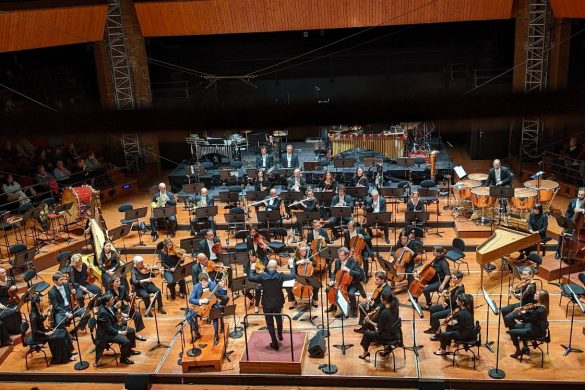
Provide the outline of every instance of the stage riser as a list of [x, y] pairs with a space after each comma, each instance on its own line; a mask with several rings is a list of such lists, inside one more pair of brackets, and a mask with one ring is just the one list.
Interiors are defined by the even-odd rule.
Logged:
[[554, 258], [552, 251], [550, 255], [544, 256], [542, 264], [539, 268], [539, 276], [544, 279], [548, 281], [552, 281], [558, 279], [561, 275], [576, 274], [585, 270], [585, 263], [576, 263], [570, 266], [563, 262], [559, 272], [559, 260]]

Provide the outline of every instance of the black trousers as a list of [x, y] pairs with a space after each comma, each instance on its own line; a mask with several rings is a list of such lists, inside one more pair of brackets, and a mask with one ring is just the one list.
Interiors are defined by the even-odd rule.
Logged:
[[390, 342], [393, 340], [383, 338], [378, 335], [377, 331], [371, 330], [366, 330], [362, 337], [360, 344], [365, 351], [366, 351], [370, 348], [369, 347], [372, 342]]
[[423, 293], [425, 297], [426, 304], [429, 305], [431, 304], [431, 293], [434, 292], [438, 291], [441, 284], [438, 280], [428, 284], [423, 289]]
[[348, 288], [348, 294], [350, 303], [351, 311], [356, 314], [357, 308], [357, 300], [355, 296], [356, 292], [359, 292], [361, 296], [365, 298], [366, 297], [366, 293], [364, 288], [362, 284], [358, 282], [359, 283], [352, 283]]
[[[77, 300], [80, 307], [85, 307], [85, 302], [84, 297], [87, 293], [83, 292], [78, 286], [76, 289], [75, 287]], [[97, 286], [93, 284], [88, 284], [83, 286], [91, 293], [95, 295], [97, 295], [101, 294], [101, 289]]]
[[138, 296], [142, 298], [147, 308], [151, 302], [149, 294], [153, 294], [158, 293], [156, 300], [158, 308], [159, 309], [163, 308], [162, 296], [159, 289], [152, 283], [145, 283], [135, 288], [135, 291]]
[[[174, 233], [176, 231], [177, 227], [177, 222], [176, 217], [177, 216], [173, 215], [167, 217], [168, 223], [168, 229], [170, 233]], [[150, 218], [151, 230], [151, 234], [153, 235], [157, 233], [157, 226], [156, 228], [157, 222], [157, 220], [152, 214]]]
[[182, 279], [177, 282], [174, 281], [173, 276], [174, 276], [172, 272], [166, 271], [164, 273], [164, 277], [167, 283], [167, 285], [171, 295], [171, 298], [174, 299], [176, 295], [176, 286], [178, 283], [179, 287], [179, 292], [182, 294], [186, 294], [186, 286], [185, 281], [186, 280]]
[[441, 349], [445, 349], [446, 347], [450, 345], [452, 340], [458, 338], [459, 332], [457, 331], [448, 330], [444, 332], [442, 332], [437, 336], [440, 341], [440, 345]]
[[[116, 343], [120, 345], [121, 360], [129, 357], [132, 349], [131, 342], [129, 338], [129, 332], [126, 336], [122, 335], [118, 335], [108, 338], [105, 342], [112, 343]], [[105, 346], [101, 346], [96, 349], [96, 362], [102, 357]]]
[[[273, 344], [278, 346], [278, 341], [276, 335], [277, 333], [279, 337], [282, 337], [283, 325], [283, 321], [282, 316], [278, 315], [274, 316], [270, 315], [265, 315], [265, 319], [268, 330]], [[282, 311], [282, 306], [280, 307], [264, 307], [264, 313], [273, 313], [280, 314]], [[276, 320], [276, 333], [274, 323]]]
[[[525, 339], [531, 337], [539, 337], [540, 335], [535, 334], [530, 323], [524, 324], [516, 324], [510, 331], [510, 335], [512, 339], [513, 343], [516, 348], [519, 348], [519, 338]], [[527, 344], [526, 340], [523, 340], [523, 346], [527, 348]]]
[[429, 310], [431, 315], [430, 320], [430, 325], [433, 330], [437, 331], [440, 327], [440, 321], [448, 317], [451, 312], [450, 306], [445, 307], [441, 304], [436, 305], [432, 305]]
[[521, 306], [520, 303], [516, 303], [501, 308], [501, 313], [504, 320], [505, 326], [510, 329], [512, 329], [516, 324], [515, 319], [518, 318], [519, 314], [520, 313], [516, 313], [512, 314], [513, 310]]
[[[293, 292], [293, 288], [287, 287], [289, 288], [286, 288], [288, 302], [295, 302], [296, 300], [296, 298]], [[318, 301], [319, 288], [314, 288], [313, 287], [311, 296], [313, 301]], [[302, 297], [305, 298], [307, 297]]]
[[[254, 289], [247, 289], [245, 294], [247, 298], [251, 301], [253, 301], [255, 306], [258, 307], [260, 306], [260, 303], [262, 295], [262, 286], [261, 284], [257, 284]], [[254, 294], [251, 294], [253, 290]]]

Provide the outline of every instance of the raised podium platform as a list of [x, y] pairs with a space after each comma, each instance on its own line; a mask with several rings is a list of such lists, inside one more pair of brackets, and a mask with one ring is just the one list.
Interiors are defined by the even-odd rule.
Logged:
[[[214, 332], [212, 324], [200, 329], [202, 336], [195, 344], [196, 347], [200, 348], [202, 352], [200, 355], [192, 357], [188, 356], [187, 351], [192, 348], [192, 343], [186, 341], [185, 348], [185, 352], [182, 358], [182, 369], [183, 373], [210, 372], [221, 371], [223, 359], [226, 352], [229, 330], [229, 326], [225, 323], [224, 335], [219, 337], [219, 342], [217, 345], [213, 345]], [[205, 344], [204, 348], [199, 346]], [[187, 330], [186, 334], [191, 335]]]
[[303, 362], [307, 349], [308, 337], [306, 332], [292, 332], [294, 361], [291, 356], [291, 340], [289, 332], [283, 332], [283, 341], [279, 342], [280, 349], [276, 351], [269, 347], [271, 340], [268, 331], [253, 331], [249, 337], [247, 347], [243, 352], [239, 363], [241, 373], [286, 374], [301, 375]]

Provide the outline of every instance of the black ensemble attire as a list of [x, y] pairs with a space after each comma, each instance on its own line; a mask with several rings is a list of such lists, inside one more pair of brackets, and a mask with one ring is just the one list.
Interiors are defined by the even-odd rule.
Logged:
[[264, 156], [260, 155], [256, 157], [256, 168], [259, 169], [270, 169], [274, 164], [272, 155], [266, 153]]
[[474, 319], [473, 315], [471, 311], [467, 309], [462, 309], [459, 313], [455, 318], [457, 322], [456, 324], [447, 326], [446, 332], [441, 332], [437, 337], [440, 341], [441, 349], [445, 349], [454, 339], [461, 340], [469, 340], [473, 337]]
[[72, 288], [75, 289], [77, 300], [80, 307], [85, 307], [84, 296], [86, 293], [79, 287], [83, 286], [92, 294], [97, 295], [101, 293], [101, 289], [97, 286], [86, 282], [88, 268], [86, 264], [82, 263], [81, 271], [79, 271], [73, 267], [71, 269], [69, 282], [72, 284]]
[[[546, 237], [546, 233], [548, 226], [548, 218], [545, 214], [540, 214], [536, 215], [532, 211], [529, 216], [528, 223], [528, 228], [533, 231], [537, 231], [540, 236], [542, 242]], [[532, 246], [527, 248], [521, 251], [526, 255], [530, 255], [529, 254], [537, 249], [537, 245]], [[540, 265], [542, 261], [538, 264]]]
[[167, 285], [171, 295], [171, 299], [175, 299], [176, 295], [176, 284], [179, 283], [179, 293], [185, 295], [186, 293], [186, 286], [185, 281], [182, 277], [179, 281], [174, 280], [174, 272], [169, 271], [170, 268], [176, 268], [180, 266], [179, 262], [180, 260], [179, 256], [168, 254], [163, 250], [160, 254], [160, 258], [163, 265], [165, 269], [163, 275], [167, 283]]
[[151, 301], [149, 294], [154, 294], [158, 292], [156, 299], [158, 310], [162, 310], [163, 306], [162, 296], [160, 290], [154, 283], [150, 282], [141, 283], [140, 281], [150, 278], [150, 273], [143, 274], [134, 266], [131, 271], [131, 278], [134, 289], [138, 296], [141, 297], [144, 302], [146, 307], [150, 306]]
[[[129, 314], [130, 308], [131, 299], [126, 288], [121, 285], [117, 292], [113, 287], [108, 291], [113, 295], [115, 299], [115, 303], [121, 300], [121, 309], [124, 314]], [[132, 319], [134, 322], [136, 332], [142, 331], [145, 327], [143, 319], [141, 314], [138, 310], [134, 310], [134, 313]], [[124, 323], [123, 326], [127, 326]]]
[[370, 253], [370, 247], [368, 243], [370, 237], [366, 231], [366, 230], [360, 227], [356, 227], [352, 236], [348, 230], [346, 230], [343, 235], [344, 240], [343, 241], [346, 248], [350, 249], [350, 239], [361, 233], [366, 244], [361, 254], [363, 261], [363, 267], [366, 277], [367, 277], [369, 269], [369, 264], [368, 260]]
[[428, 306], [431, 302], [431, 293], [437, 291], [445, 278], [450, 275], [450, 271], [448, 263], [444, 256], [440, 256], [433, 259], [432, 266], [436, 272], [434, 278], [423, 289], [423, 293], [425, 297], [426, 303]]
[[281, 155], [280, 163], [282, 168], [298, 168], [299, 166], [299, 160], [297, 155], [293, 153], [290, 156], [290, 162], [287, 154], [286, 152]]
[[[103, 354], [106, 343], [118, 343], [120, 346], [121, 360], [129, 359], [128, 358], [131, 354], [132, 349], [136, 346], [135, 332], [134, 329], [124, 326], [121, 329], [118, 325], [114, 307], [99, 306], [97, 318], [97, 327], [95, 339], [96, 351], [96, 361], [99, 361]], [[128, 331], [125, 336], [118, 333], [124, 330]]]
[[[514, 344], [518, 349], [519, 345], [519, 337], [526, 338], [530, 337], [535, 338], [539, 338], [545, 336], [548, 325], [546, 308], [540, 305], [533, 309], [527, 310], [525, 314], [521, 314], [518, 319], [523, 323], [519, 324], [515, 324], [510, 330], [510, 335]], [[526, 342], [524, 342], [524, 347], [527, 348]]]
[[0, 286], [0, 303], [7, 307], [0, 311], [0, 344], [4, 344], [8, 342], [9, 338], [9, 335], [15, 335], [20, 333], [20, 326], [22, 322], [21, 314], [16, 307], [10, 307], [9, 304], [8, 292], [11, 286], [15, 284], [14, 279], [9, 277], [6, 286]]
[[401, 320], [397, 310], [393, 308], [383, 308], [381, 311], [376, 322], [376, 330], [366, 330], [362, 337], [360, 344], [367, 351], [372, 342], [380, 342], [387, 343], [402, 340]]
[[[345, 266], [349, 269], [349, 273], [352, 277], [352, 281], [348, 288], [348, 297], [349, 295], [351, 313], [354, 317], [357, 316], [357, 301], [355, 295], [358, 291], [362, 297], [366, 296], [365, 290], [361, 282], [365, 279], [365, 275], [363, 270], [359, 267], [359, 263], [354, 258], [350, 257], [345, 261]], [[343, 264], [338, 258], [334, 264], [335, 264], [333, 272], [330, 274], [330, 278], [334, 280], [337, 273], [341, 268]], [[326, 290], [329, 291], [329, 288]]]
[[54, 334], [48, 337], [45, 333], [49, 331], [44, 324], [47, 316], [42, 315], [35, 309], [33, 309], [30, 315], [31, 335], [34, 341], [38, 343], [42, 343], [47, 342], [52, 355], [51, 364], [60, 364], [69, 363], [74, 348], [70, 337], [66, 330], [62, 329], [54, 329]]
[[107, 272], [108, 270], [115, 271], [120, 265], [120, 260], [119, 255], [115, 250], [110, 251], [109, 256], [103, 250], [98, 259], [98, 266], [102, 272], [101, 281], [102, 285], [106, 291], [110, 288], [110, 284], [112, 277]]
[[515, 319], [519, 317], [520, 313], [512, 313], [517, 307], [523, 306], [529, 303], [535, 303], [534, 295], [536, 291], [536, 285], [533, 281], [529, 283], [521, 286], [515, 290], [514, 289], [513, 295], [521, 301], [501, 308], [501, 311], [506, 327], [510, 329], [516, 324]]
[[[369, 197], [365, 199], [365, 203], [364, 204], [366, 212], [370, 214], [381, 212], [386, 212], [386, 199], [380, 196], [379, 195], [377, 202], [373, 202], [373, 198]], [[383, 230], [385, 239], [389, 239], [389, 228], [390, 222], [383, 224], [379, 225]], [[371, 226], [367, 225], [368, 233], [372, 236]]]
[[[173, 235], [177, 228], [177, 222], [176, 215], [171, 215], [167, 217], [169, 233]], [[157, 234], [157, 220], [154, 216], [154, 212], [153, 210], [150, 218], [151, 230], [151, 234], [156, 237]], [[165, 206], [176, 206], [176, 200], [172, 192], [166, 190], [166, 196], [170, 199], [166, 202]], [[156, 202], [157, 197], [160, 195], [160, 192], [156, 192], [152, 197], [151, 202]]]
[[[382, 288], [380, 292], [370, 304], [370, 311], [374, 310], [379, 307], [382, 308], [384, 306], [381, 300], [383, 294], [387, 294], [395, 298], [391, 288], [389, 284], [385, 283]], [[369, 324], [365, 324], [364, 321], [365, 316], [364, 311], [366, 308], [366, 302], [358, 304], [364, 310], [358, 310], [359, 314], [359, 324], [367, 328], [369, 327]], [[377, 317], [372, 320], [376, 322]]]
[[432, 305], [429, 310], [431, 315], [430, 320], [430, 325], [432, 329], [436, 332], [440, 329], [440, 321], [448, 317], [451, 313], [453, 309], [458, 307], [456, 303], [456, 298], [461, 294], [465, 293], [465, 287], [461, 284], [454, 288], [450, 290], [450, 295], [449, 304], [445, 306], [446, 305], [440, 304]]

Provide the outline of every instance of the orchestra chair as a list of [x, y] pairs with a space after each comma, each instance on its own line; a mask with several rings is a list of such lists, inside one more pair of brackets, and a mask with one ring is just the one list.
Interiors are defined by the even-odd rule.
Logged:
[[429, 188], [434, 188], [437, 186], [435, 182], [432, 180], [424, 180], [420, 183], [420, 187], [422, 188], [431, 189]]
[[288, 259], [289, 255], [288, 248], [285, 243], [285, 239], [287, 236], [287, 230], [283, 227], [279, 227], [275, 228], [271, 228], [268, 233], [268, 237], [271, 237], [275, 239], [281, 239], [281, 241], [277, 241], [275, 240], [269, 239], [269, 248], [272, 250], [273, 254], [279, 257], [278, 261], [280, 266], [281, 261], [280, 261], [283, 257]]
[[[562, 302], [562, 298], [565, 297], [569, 298], [566, 305], [565, 316], [566, 318], [568, 315], [568, 307], [571, 302], [574, 306], [576, 304], [570, 290], [574, 292], [577, 297], [585, 297], [585, 289], [581, 286], [577, 284], [568, 282], [570, 283], [564, 284], [558, 284], [561, 289], [560, 299], [559, 302], [559, 307]], [[580, 273], [578, 277], [581, 282], [585, 284], [585, 273]]]
[[[4, 238], [4, 244], [0, 244], [5, 248], [8, 253], [9, 260], [11, 259], [10, 254], [9, 247], [10, 249], [10, 243], [8, 239], [8, 234], [11, 230], [14, 234], [16, 239], [18, 240], [16, 233], [16, 230], [18, 226], [18, 222], [12, 222], [11, 219], [13, 216], [10, 211], [0, 212], [0, 229], [2, 230]], [[1, 257], [1, 250], [0, 255]]]
[[[97, 348], [98, 348], [95, 340], [95, 335], [97, 324], [96, 318], [92, 316], [88, 321], [88, 326], [90, 330], [90, 334], [92, 342], [96, 349], [95, 356], [97, 357], [98, 353]], [[119, 365], [118, 358], [118, 352], [112, 346], [116, 343], [109, 342], [105, 344], [105, 348], [104, 346], [103, 351], [112, 351], [116, 364]], [[97, 359], [94, 364], [97, 368]], [[107, 356], [104, 353], [101, 357]], [[107, 355], [110, 356], [112, 355]]]
[[62, 270], [70, 265], [69, 263], [72, 252], [67, 251], [59, 253], [56, 257], [56, 260], [59, 264], [59, 272], [64, 272]]
[[34, 286], [34, 289], [36, 293], [41, 293], [50, 287], [50, 285], [46, 282], [41, 280], [40, 282], [36, 283], [32, 283], [31, 281], [37, 277], [37, 273], [35, 269], [30, 269], [23, 274], [23, 279], [27, 285], [27, 289], [29, 289]]
[[34, 353], [43, 353], [47, 367], [49, 367], [49, 362], [44, 348], [47, 342], [37, 342], [33, 339], [32, 334], [27, 334], [29, 327], [29, 322], [23, 322], [20, 329], [21, 337], [23, 345], [28, 348], [25, 354], [25, 358], [26, 370], [29, 370], [28, 363], [28, 356]]
[[21, 243], [17, 243], [9, 247], [9, 259], [12, 259], [12, 265], [11, 272], [12, 276], [15, 276], [15, 271], [20, 270], [22, 274], [24, 271], [29, 269], [32, 262], [28, 262], [19, 266], [15, 265], [15, 259], [18, 254], [24, 252], [28, 249], [27, 246]]
[[[123, 215], [125, 216], [126, 211], [133, 210], [133, 205], [131, 204], [123, 204], [118, 207], [118, 211], [125, 214]], [[124, 218], [119, 221], [123, 225], [133, 224], [137, 222], [137, 218], [128, 219]]]
[[[386, 341], [378, 341], [379, 345], [385, 347], [375, 351], [374, 356], [374, 367], [377, 368], [378, 355], [385, 357], [392, 355], [393, 371], [396, 372], [396, 366], [395, 362], [396, 358], [395, 355], [394, 350], [403, 346], [402, 337], [402, 331], [400, 338], [396, 340]], [[406, 359], [406, 351], [403, 347], [404, 359]], [[402, 321], [399, 318], [398, 321]]]
[[[472, 351], [473, 367], [475, 371], [476, 367], [476, 358], [478, 361], [480, 357], [481, 337], [481, 326], [477, 320], [473, 329], [473, 338], [469, 340], [462, 340], [454, 339], [452, 343], [459, 344], [459, 347], [452, 352], [452, 366], [455, 367], [455, 359], [458, 351], [464, 350], [465, 351]], [[472, 347], [477, 347], [477, 354], [473, 351]]]
[[249, 233], [249, 230], [239, 230], [235, 232], [235, 236], [236, 240], [240, 240], [242, 241], [236, 243], [234, 248], [235, 252], [247, 252], [247, 246], [245, 241]]
[[[546, 353], [548, 356], [549, 352], [550, 334], [550, 330], [547, 325], [546, 331], [544, 336], [538, 337], [532, 337], [534, 336], [526, 337], [520, 337], [519, 340], [524, 342], [525, 341], [530, 345], [531, 345], [534, 350], [539, 349], [541, 356], [541, 368], [545, 367], [544, 366], [544, 352], [541, 346], [546, 343]], [[524, 354], [520, 355], [520, 361], [522, 362]]]
[[536, 252], [531, 252], [525, 259], [524, 261], [528, 261], [529, 262], [534, 263], [533, 270], [534, 268], [534, 273], [537, 274], [539, 273], [539, 265], [542, 264], [542, 257]]
[[452, 242], [452, 248], [446, 253], [445, 258], [450, 261], [457, 266], [457, 271], [459, 271], [461, 265], [466, 265], [468, 276], [470, 273], [469, 266], [465, 260], [465, 252], [464, 254], [465, 247], [465, 243], [462, 239], [458, 238], [454, 238]]
[[[33, 220], [34, 208], [30, 203], [25, 203], [27, 204], [22, 205], [20, 211], [21, 209], [21, 216], [22, 220], [20, 226], [24, 230], [23, 241], [27, 242], [28, 237], [32, 239], [33, 245], [36, 245], [37, 240], [36, 229], [29, 229], [30, 224], [29, 221]], [[34, 225], [34, 220], [33, 223]]]

